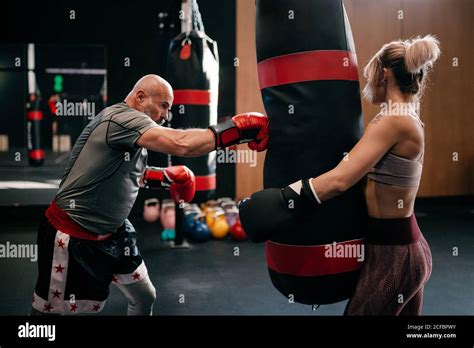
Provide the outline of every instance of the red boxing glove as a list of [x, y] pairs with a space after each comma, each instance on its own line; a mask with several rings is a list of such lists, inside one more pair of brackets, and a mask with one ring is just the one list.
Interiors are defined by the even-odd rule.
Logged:
[[167, 168], [147, 167], [144, 174], [143, 179], [146, 188], [162, 188], [169, 189], [172, 198], [177, 204], [182, 200], [185, 202], [189, 202], [193, 199], [195, 192], [195, 177], [193, 172], [185, 166], [172, 166]]
[[254, 112], [239, 114], [224, 122], [209, 127], [213, 132], [215, 136], [216, 151], [235, 144], [248, 143], [248, 147], [253, 150], [262, 151], [266, 149], [269, 140], [268, 117], [260, 113]]

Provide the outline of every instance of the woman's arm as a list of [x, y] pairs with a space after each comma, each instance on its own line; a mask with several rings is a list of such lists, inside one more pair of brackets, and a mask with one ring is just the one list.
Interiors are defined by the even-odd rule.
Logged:
[[[262, 242], [270, 239], [273, 233], [289, 223], [294, 224], [295, 220], [312, 213], [322, 201], [328, 200], [342, 193], [359, 181], [379, 160], [387, 152], [405, 136], [406, 132], [400, 118], [392, 116], [379, 117], [370, 122], [363, 136], [345, 158], [333, 169], [311, 180], [304, 179], [293, 183], [281, 189], [275, 188], [266, 189], [253, 193], [251, 197], [243, 200], [239, 206], [239, 212], [240, 220], [249, 239], [255, 242]], [[262, 219], [262, 216], [271, 216], [271, 219]]]
[[365, 131], [362, 138], [335, 168], [311, 180], [313, 190], [321, 201], [325, 201], [341, 194], [361, 180], [380, 159], [396, 144], [406, 136], [406, 132], [400, 117], [406, 116], [386, 116], [378, 115], [370, 122]]

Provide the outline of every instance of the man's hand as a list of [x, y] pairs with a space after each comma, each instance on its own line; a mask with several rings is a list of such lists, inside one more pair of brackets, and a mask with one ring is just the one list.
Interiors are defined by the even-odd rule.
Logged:
[[161, 188], [168, 189], [173, 200], [178, 203], [182, 200], [185, 202], [189, 202], [193, 199], [195, 192], [195, 177], [193, 172], [185, 166], [172, 166], [167, 168], [147, 167], [143, 176], [143, 183], [146, 188]]
[[248, 147], [253, 150], [262, 151], [266, 149], [269, 138], [269, 124], [267, 116], [256, 112], [250, 112], [237, 115], [226, 121], [209, 127], [213, 131], [215, 138], [215, 149], [218, 150], [235, 144], [248, 143]]

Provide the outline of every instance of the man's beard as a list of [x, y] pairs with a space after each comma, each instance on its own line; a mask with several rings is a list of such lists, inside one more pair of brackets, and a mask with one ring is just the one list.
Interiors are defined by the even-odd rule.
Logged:
[[[151, 118], [153, 119], [151, 115], [152, 113], [150, 109], [149, 108], [145, 108], [143, 112]], [[163, 118], [161, 118], [158, 120], [154, 122], [158, 124], [158, 125], [163, 126], [163, 124], [167, 121]]]

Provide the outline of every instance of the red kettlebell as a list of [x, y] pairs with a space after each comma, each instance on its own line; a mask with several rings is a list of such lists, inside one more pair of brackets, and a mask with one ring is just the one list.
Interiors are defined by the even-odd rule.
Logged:
[[238, 220], [231, 226], [230, 231], [230, 233], [233, 239], [239, 241], [243, 241], [247, 239], [246, 233], [245, 232], [240, 222], [240, 220]]

